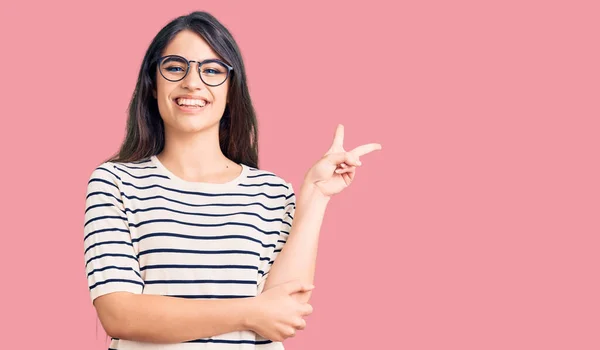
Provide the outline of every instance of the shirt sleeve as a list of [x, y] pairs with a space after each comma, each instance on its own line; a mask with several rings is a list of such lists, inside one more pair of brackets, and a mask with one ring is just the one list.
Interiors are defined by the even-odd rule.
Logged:
[[120, 180], [111, 163], [102, 164], [92, 172], [87, 187], [84, 229], [84, 251], [85, 267], [90, 295], [92, 302], [98, 297], [109, 293], [121, 291], [142, 294], [144, 283], [140, 273], [139, 262], [133, 246], [123, 200], [121, 195]]
[[269, 261], [263, 265], [263, 273], [258, 285], [258, 294], [262, 293], [269, 272], [272, 265], [283, 248], [289, 236], [295, 214], [296, 202], [295, 192], [291, 183], [286, 183], [287, 188], [282, 220], [278, 236]]

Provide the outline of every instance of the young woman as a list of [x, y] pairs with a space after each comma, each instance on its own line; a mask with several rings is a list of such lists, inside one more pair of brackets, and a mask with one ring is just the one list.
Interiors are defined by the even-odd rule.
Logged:
[[381, 148], [379, 144], [363, 145], [351, 151], [343, 150], [343, 127], [338, 125], [331, 148], [306, 174], [297, 197], [291, 184], [271, 172], [258, 169], [257, 122], [246, 82], [245, 70], [239, 50], [228, 30], [213, 17], [205, 12], [195, 12], [176, 19], [164, 27], [152, 41], [145, 55], [130, 105], [126, 139], [117, 155], [101, 164], [92, 172], [87, 189], [84, 232], [85, 263], [91, 299], [104, 328], [111, 339], [110, 349], [282, 349], [282, 341], [307, 326], [303, 317], [313, 312], [309, 302], [315, 268], [319, 231], [328, 201], [352, 182], [360, 156]]

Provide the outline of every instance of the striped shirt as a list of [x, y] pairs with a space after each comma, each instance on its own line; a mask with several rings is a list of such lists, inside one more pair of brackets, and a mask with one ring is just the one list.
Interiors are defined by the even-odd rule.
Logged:
[[[84, 232], [85, 265], [91, 300], [108, 293], [119, 291], [195, 299], [213, 299], [253, 297], [261, 293], [269, 270], [288, 237], [295, 209], [295, 195], [291, 184], [271, 172], [256, 169], [243, 164], [241, 174], [232, 181], [222, 184], [186, 181], [174, 175], [153, 155], [141, 161], [127, 163], [105, 162], [93, 170], [87, 186]], [[152, 344], [112, 338], [110, 348], [120, 350], [145, 349], [194, 350], [198, 349], [261, 350], [283, 349], [282, 343], [270, 341], [248, 330], [218, 335], [177, 344]]]

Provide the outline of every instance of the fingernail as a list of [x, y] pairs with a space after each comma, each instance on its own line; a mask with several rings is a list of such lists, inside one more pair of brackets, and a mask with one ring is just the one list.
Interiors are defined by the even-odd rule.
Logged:
[[362, 165], [362, 162], [361, 161], [357, 161], [358, 166], [359, 165]]

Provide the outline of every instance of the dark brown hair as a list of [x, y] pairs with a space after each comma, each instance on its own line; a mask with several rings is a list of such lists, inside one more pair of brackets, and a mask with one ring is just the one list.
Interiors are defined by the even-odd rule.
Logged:
[[190, 30], [200, 35], [215, 52], [227, 63], [233, 67], [228, 90], [228, 102], [220, 122], [219, 131], [219, 141], [221, 149], [225, 156], [235, 162], [258, 168], [258, 127], [255, 113], [248, 90], [245, 70], [240, 51], [230, 32], [214, 17], [208, 13], [197, 11], [173, 20], [160, 30], [151, 43], [145, 54], [134, 91], [129, 105], [126, 136], [118, 152], [106, 161], [116, 162], [135, 162], [160, 153], [165, 144], [164, 124], [159, 113], [157, 101], [152, 92], [156, 85], [157, 61], [170, 41], [181, 31]]

